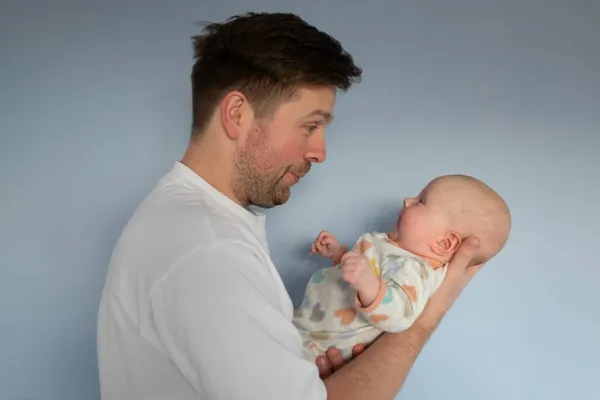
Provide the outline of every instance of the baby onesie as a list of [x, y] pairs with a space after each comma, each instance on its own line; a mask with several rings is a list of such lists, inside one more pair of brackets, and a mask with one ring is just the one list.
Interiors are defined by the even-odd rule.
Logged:
[[307, 286], [302, 304], [295, 311], [293, 321], [300, 333], [307, 358], [312, 361], [331, 347], [339, 348], [345, 360], [350, 359], [353, 346], [360, 343], [370, 343], [384, 332], [397, 332], [408, 328], [422, 311], [430, 296], [437, 290], [445, 275], [446, 270], [445, 266], [435, 268], [423, 258], [402, 249], [385, 233], [373, 233], [363, 234], [356, 243], [354, 250], [361, 252], [368, 258], [374, 273], [381, 278], [382, 283], [380, 292], [373, 304], [363, 308], [357, 298], [357, 291], [349, 284], [342, 279], [341, 265], [317, 270], [312, 276]]

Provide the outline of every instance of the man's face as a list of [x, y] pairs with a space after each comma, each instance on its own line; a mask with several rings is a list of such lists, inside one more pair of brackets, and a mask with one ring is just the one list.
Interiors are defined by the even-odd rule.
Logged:
[[311, 164], [323, 162], [326, 156], [324, 129], [331, 119], [336, 97], [336, 89], [330, 87], [300, 88], [291, 100], [280, 104], [272, 116], [265, 120], [255, 122], [244, 143], [238, 151], [235, 163], [236, 177], [233, 188], [240, 200], [247, 204], [265, 208], [269, 208], [286, 203], [290, 196], [290, 187], [298, 182], [311, 169]]

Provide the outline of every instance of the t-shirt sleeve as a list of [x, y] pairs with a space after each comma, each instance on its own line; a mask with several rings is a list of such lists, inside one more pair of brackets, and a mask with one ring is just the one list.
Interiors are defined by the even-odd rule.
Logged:
[[156, 332], [169, 357], [202, 398], [217, 400], [259, 399], [264, 400], [316, 400], [327, 399], [326, 390], [315, 365], [303, 358], [300, 336], [294, 326], [281, 311], [273, 279], [268, 268], [253, 252], [252, 248], [242, 243], [223, 242], [207, 248], [198, 249], [178, 263], [151, 294], [150, 301]]

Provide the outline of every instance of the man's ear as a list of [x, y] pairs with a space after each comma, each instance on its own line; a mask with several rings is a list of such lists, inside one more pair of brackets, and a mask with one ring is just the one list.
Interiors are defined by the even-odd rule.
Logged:
[[461, 235], [454, 231], [448, 231], [444, 233], [444, 235], [439, 237], [434, 244], [430, 246], [432, 251], [436, 254], [442, 256], [446, 256], [454, 254], [458, 249], [462, 243], [462, 239]]
[[250, 128], [254, 113], [249, 101], [244, 94], [238, 91], [231, 91], [222, 100], [219, 107], [221, 124], [225, 133], [230, 140], [237, 140], [246, 131]]

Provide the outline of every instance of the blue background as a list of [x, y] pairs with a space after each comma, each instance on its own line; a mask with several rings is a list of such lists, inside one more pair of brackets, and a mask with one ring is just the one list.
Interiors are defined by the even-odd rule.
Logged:
[[482, 271], [453, 308], [419, 358], [399, 398], [408, 399], [598, 399], [600, 304], [598, 252], [600, 145], [600, 3], [592, 1], [525, 0], [483, 1], [379, 1], [373, 2], [264, 0], [246, 1], [62, 1], [4, 0], [0, 6], [0, 351], [0, 400], [98, 400], [95, 336], [97, 307], [111, 251], [126, 221], [141, 200], [184, 151], [189, 134], [191, 100], [189, 78], [192, 62], [190, 36], [200, 31], [195, 21], [219, 20], [244, 11], [293, 11], [340, 39], [365, 71], [363, 82], [339, 99], [334, 123], [328, 130], [328, 159], [295, 188], [290, 203], [267, 213], [272, 255], [296, 304], [317, 261], [308, 256], [309, 244], [320, 230], [329, 229], [349, 244], [365, 229], [390, 229], [403, 197], [417, 193], [433, 176], [449, 173], [468, 173], [485, 180], [504, 196], [513, 212], [514, 229], [506, 249]]

